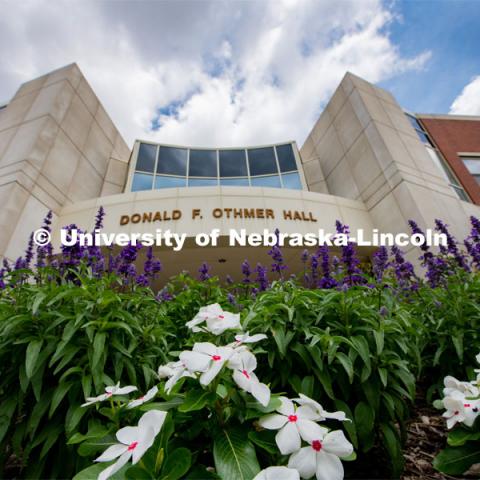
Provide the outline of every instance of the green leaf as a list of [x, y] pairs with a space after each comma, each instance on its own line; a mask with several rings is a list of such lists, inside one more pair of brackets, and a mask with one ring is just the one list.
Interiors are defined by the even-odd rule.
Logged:
[[182, 405], [179, 406], [178, 410], [181, 412], [187, 412], [201, 410], [207, 404], [210, 394], [210, 392], [202, 390], [196, 389], [198, 390], [193, 390], [187, 393], [185, 400]]
[[191, 466], [191, 462], [192, 458], [191, 452], [186, 448], [178, 448], [171, 453], [168, 454], [166, 459], [164, 463], [163, 462], [162, 475], [163, 475], [162, 480], [177, 480], [183, 477], [187, 473]]
[[251, 480], [261, 470], [256, 455], [255, 450], [244, 431], [237, 429], [232, 429], [228, 430], [223, 429], [217, 433], [214, 439], [214, 446], [213, 451], [214, 461], [217, 473], [222, 480]]
[[93, 352], [91, 368], [94, 370], [98, 364], [104, 352], [105, 341], [106, 339], [106, 334], [100, 332], [95, 335], [95, 338], [93, 344]]
[[386, 387], [388, 382], [388, 373], [387, 369], [380, 367], [378, 370], [379, 375], [382, 383], [384, 387]]
[[0, 442], [2, 441], [8, 430], [15, 410], [17, 405], [17, 400], [15, 397], [11, 397], [3, 402], [0, 406]]
[[[449, 432], [447, 439], [448, 444], [451, 446], [459, 446], [463, 445], [468, 441], [473, 441], [480, 440], [480, 432], [478, 431], [466, 430], [468, 429], [458, 426], [456, 428]], [[479, 445], [479, 451], [480, 449], [480, 443]]]
[[47, 294], [43, 292], [39, 292], [35, 297], [35, 298], [32, 305], [32, 314], [35, 315], [36, 315], [37, 312], [39, 307], [42, 302], [47, 296]]
[[278, 454], [278, 448], [275, 441], [275, 431], [263, 430], [259, 432], [255, 431], [248, 432], [248, 436], [249, 440], [256, 445], [271, 454], [274, 455]]
[[348, 376], [350, 384], [354, 383], [353, 382], [354, 375], [354, 371], [352, 363], [349, 357], [343, 353], [339, 351], [336, 355], [336, 359], [340, 362]]
[[392, 478], [399, 478], [404, 466], [404, 460], [402, 454], [400, 439], [396, 430], [391, 424], [382, 423], [380, 426], [382, 433], [384, 441], [384, 445], [390, 457], [392, 465]]
[[377, 354], [379, 357], [382, 353], [384, 348], [384, 331], [382, 330], [378, 331], [373, 329], [373, 333], [376, 345], [377, 350]]
[[353, 421], [347, 421], [343, 423], [343, 426], [347, 432], [349, 436], [351, 442], [355, 448], [358, 448], [358, 439], [356, 430], [356, 426], [354, 421], [354, 415], [349, 407], [344, 401], [336, 399], [334, 402], [336, 409], [346, 412], [346, 417]]
[[434, 468], [446, 474], [458, 476], [463, 475], [474, 463], [480, 463], [480, 447], [478, 442], [473, 442], [457, 447], [447, 447], [438, 454], [433, 461]]
[[371, 368], [370, 354], [368, 342], [364, 337], [361, 336], [351, 337], [351, 341], [354, 348], [358, 353], [364, 362], [369, 371]]
[[36, 367], [36, 363], [43, 344], [43, 340], [39, 339], [30, 342], [26, 350], [25, 365], [25, 370], [27, 378], [31, 379]]
[[368, 404], [364, 402], [359, 402], [356, 407], [354, 414], [356, 428], [359, 439], [359, 443], [363, 450], [364, 451], [368, 451], [373, 445], [374, 439], [375, 413], [372, 407]]
[[[74, 476], [72, 480], [92, 480], [98, 478], [99, 474], [108, 467], [111, 463], [99, 463], [92, 465], [81, 471]], [[129, 463], [109, 478], [113, 480], [125, 480], [125, 473], [128, 468], [131, 468], [131, 464]]]
[[71, 383], [60, 383], [56, 389], [55, 390], [52, 396], [50, 408], [48, 416], [50, 419], [57, 408], [64, 397], [68, 392], [71, 387]]

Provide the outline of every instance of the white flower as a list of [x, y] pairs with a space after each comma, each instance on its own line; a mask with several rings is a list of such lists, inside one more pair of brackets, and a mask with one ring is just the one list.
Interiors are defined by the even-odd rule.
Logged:
[[232, 356], [227, 366], [233, 370], [233, 378], [234, 380], [240, 388], [249, 393], [260, 403], [264, 406], [267, 406], [270, 400], [270, 391], [267, 385], [260, 382], [254, 372], [257, 366], [257, 362], [255, 356], [247, 350], [243, 350]]
[[127, 404], [127, 408], [130, 409], [134, 408], [143, 404], [149, 401], [155, 397], [158, 392], [158, 388], [159, 387], [155, 386], [149, 390], [146, 394], [136, 399], [131, 401]]
[[180, 354], [180, 359], [185, 365], [190, 372], [196, 372], [201, 373], [200, 378], [200, 383], [205, 386], [209, 384], [221, 370], [224, 365], [234, 353], [233, 349], [229, 347], [218, 347], [213, 344], [206, 342], [196, 343], [191, 351], [185, 351]]
[[448, 396], [457, 391], [463, 394], [471, 396], [478, 396], [480, 392], [478, 388], [469, 382], [461, 381], [458, 380], [452, 376], [446, 376], [444, 379], [444, 384], [443, 395]]
[[255, 476], [253, 480], [300, 480], [300, 477], [298, 471], [294, 469], [288, 468], [284, 466], [273, 466], [265, 469], [261, 471]]
[[83, 407], [107, 400], [114, 395], [125, 395], [132, 392], [137, 390], [137, 387], [133, 386], [120, 387], [120, 383], [118, 383], [114, 386], [107, 386], [105, 389], [105, 393], [100, 395], [96, 397], [86, 397], [87, 402], [81, 405]]
[[[199, 332], [205, 330], [214, 334], [219, 335], [228, 329], [241, 329], [240, 320], [240, 314], [234, 314], [223, 310], [219, 304], [212, 304], [205, 307], [201, 307], [196, 316], [190, 321], [186, 323], [186, 326], [194, 332]], [[205, 322], [206, 322], [206, 327], [204, 328], [198, 326]]]
[[342, 411], [332, 412], [326, 412], [323, 408], [319, 403], [305, 395], [300, 393], [298, 398], [293, 400], [300, 405], [306, 405], [310, 407], [318, 414], [318, 418], [315, 420], [322, 421], [329, 419], [333, 419], [341, 421], [352, 421], [346, 417], [346, 413]]
[[[255, 334], [251, 336], [250, 337], [249, 332], [245, 332], [247, 333], [237, 334], [235, 337], [235, 345], [239, 345], [247, 343], [255, 343], [262, 340], [267, 338], [267, 335], [263, 334]], [[280, 467], [271, 467], [274, 468], [282, 468]]]
[[447, 420], [447, 428], [450, 429], [458, 423], [462, 423], [469, 427], [473, 425], [480, 411], [480, 399], [469, 400], [465, 395], [458, 391], [455, 391], [451, 394], [443, 399], [443, 403], [446, 410], [443, 415]]
[[187, 369], [185, 363], [181, 361], [171, 362], [167, 364], [158, 368], [158, 375], [160, 379], [164, 378], [169, 377], [169, 379], [165, 384], [165, 392], [169, 394], [174, 386], [181, 378], [186, 377], [190, 377], [195, 378], [195, 375]]
[[344, 476], [344, 469], [339, 457], [348, 457], [353, 451], [353, 446], [348, 441], [342, 431], [338, 430], [318, 436], [310, 436], [304, 439], [309, 443], [309, 447], [304, 447], [292, 454], [289, 459], [288, 466], [297, 470], [302, 478], [308, 479], [315, 475], [317, 480], [342, 480]]
[[307, 440], [312, 437], [319, 438], [324, 436], [328, 429], [322, 427], [313, 421], [319, 418], [317, 414], [310, 406], [301, 406], [296, 409], [292, 401], [284, 397], [280, 397], [281, 405], [277, 410], [278, 414], [270, 414], [261, 418], [258, 423], [264, 428], [274, 430], [279, 430], [275, 438], [278, 447], [281, 453], [285, 455], [299, 450], [301, 446], [301, 438]]
[[119, 470], [132, 458], [132, 464], [136, 464], [144, 454], [152, 445], [157, 435], [160, 431], [165, 420], [166, 412], [155, 410], [147, 411], [140, 419], [137, 427], [125, 427], [117, 431], [116, 438], [120, 442], [111, 446], [99, 457], [94, 461], [99, 462], [109, 462], [117, 458], [119, 459], [100, 473], [97, 480], [105, 480]]

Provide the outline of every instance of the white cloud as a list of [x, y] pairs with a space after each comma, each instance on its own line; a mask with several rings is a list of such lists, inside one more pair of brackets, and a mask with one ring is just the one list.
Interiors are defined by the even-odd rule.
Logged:
[[454, 100], [450, 108], [450, 114], [476, 115], [480, 115], [480, 75], [473, 78], [470, 83], [465, 86], [460, 94]]
[[[343, 2], [296, 0], [260, 2], [52, 2], [34, 0], [3, 5], [0, 20], [0, 58], [5, 59], [0, 66], [0, 97], [13, 94], [18, 84], [62, 65], [76, 61], [129, 144], [136, 138], [198, 146], [259, 144], [293, 139], [301, 143], [309, 132], [321, 109], [348, 69], [374, 83], [409, 70], [423, 68], [429, 57], [429, 52], [421, 52], [413, 58], [404, 58], [388, 36], [388, 28], [394, 18], [380, 0]], [[160, 127], [153, 132], [150, 126], [155, 118]], [[170, 115], [160, 115], [166, 108]]]

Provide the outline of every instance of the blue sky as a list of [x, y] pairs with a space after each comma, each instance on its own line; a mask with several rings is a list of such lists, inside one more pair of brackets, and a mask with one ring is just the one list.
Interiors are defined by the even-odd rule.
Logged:
[[21, 83], [72, 62], [77, 63], [129, 145], [137, 138], [161, 142], [203, 146], [255, 145], [296, 139], [300, 146], [347, 70], [391, 91], [403, 107], [413, 112], [434, 113], [480, 114], [480, 0], [462, 1], [326, 0], [270, 0], [246, 1], [224, 0], [141, 1], [55, 0], [2, 0], [0, 29], [0, 100], [9, 100]]
[[431, 57], [423, 70], [407, 72], [394, 78], [380, 82], [381, 86], [391, 91], [403, 107], [413, 112], [432, 113], [448, 113], [451, 104], [473, 77], [480, 75], [480, 1], [447, 1], [443, 0], [428, 1], [424, 0], [414, 1], [396, 2], [393, 9], [403, 18], [399, 21], [393, 22], [390, 28], [392, 41], [398, 45], [403, 55], [409, 56], [423, 50], [431, 51]]

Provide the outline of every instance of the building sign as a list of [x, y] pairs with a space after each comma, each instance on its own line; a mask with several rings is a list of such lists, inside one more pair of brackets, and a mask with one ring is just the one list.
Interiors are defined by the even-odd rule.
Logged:
[[[208, 213], [213, 219], [272, 219], [281, 218], [285, 220], [309, 222], [316, 222], [318, 221], [311, 211], [283, 210], [280, 212], [276, 212], [272, 209], [254, 208], [215, 208]], [[175, 209], [170, 211], [162, 211], [135, 213], [131, 215], [121, 215], [119, 224], [123, 226], [130, 224], [149, 223], [173, 221], [180, 220], [185, 213], [181, 210]], [[189, 215], [192, 220], [196, 220], [203, 219], [204, 214], [201, 209], [192, 209]]]

